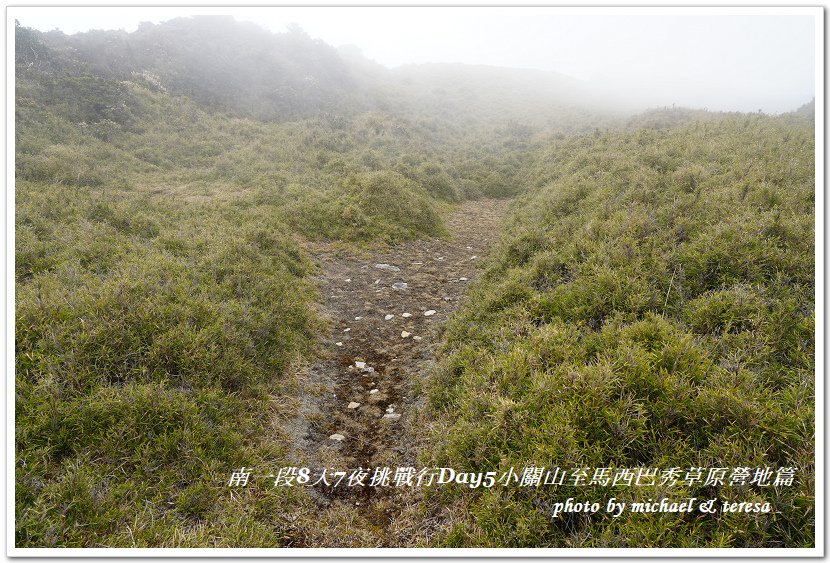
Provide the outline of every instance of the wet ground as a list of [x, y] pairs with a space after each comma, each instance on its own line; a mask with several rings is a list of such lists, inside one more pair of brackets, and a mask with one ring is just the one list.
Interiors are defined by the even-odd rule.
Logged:
[[[331, 330], [326, 340], [321, 343], [322, 355], [304, 377], [306, 389], [313, 394], [303, 403], [295, 433], [298, 461], [310, 467], [349, 470], [363, 468], [417, 466], [413, 426], [424, 400], [415, 391], [436, 360], [438, 329], [464, 299], [468, 285], [478, 274], [478, 264], [497, 238], [508, 202], [500, 200], [466, 202], [445, 219], [450, 232], [450, 238], [412, 241], [373, 251], [346, 251], [341, 247], [324, 243], [304, 243], [306, 252], [321, 267], [317, 282], [323, 298], [321, 314], [329, 320]], [[322, 520], [330, 522], [332, 533], [318, 539], [317, 546], [402, 546], [401, 525], [394, 520], [404, 511], [394, 487], [319, 487], [312, 488]]]

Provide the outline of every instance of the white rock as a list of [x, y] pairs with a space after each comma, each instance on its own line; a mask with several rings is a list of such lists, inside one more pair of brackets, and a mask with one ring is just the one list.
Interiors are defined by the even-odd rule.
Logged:
[[349, 409], [354, 409], [358, 408], [361, 404], [361, 403], [354, 402], [350, 402], [347, 407]]
[[341, 434], [337, 433], [336, 433], [328, 437], [332, 440], [338, 441], [339, 442], [344, 440], [345, 438], [345, 436]]
[[380, 279], [376, 279], [374, 283], [375, 285], [379, 284], [381, 280]]
[[394, 316], [393, 314], [387, 314], [386, 316], [385, 314], [384, 320], [388, 321], [389, 320], [390, 320], [395, 317]]
[[370, 390], [369, 393], [371, 395], [375, 394], [379, 392], [379, 390], [375, 388], [375, 389]]
[[400, 270], [401, 269], [397, 267], [389, 264], [382, 263], [380, 264], [375, 264], [375, 268], [383, 270], [395, 272], [399, 272]]
[[403, 290], [408, 288], [408, 284], [404, 282], [397, 282], [392, 284], [392, 288], [398, 290]]
[[362, 320], [363, 317], [362, 316], [358, 316], [354, 318], [356, 322], [357, 321]]
[[461, 277], [460, 276], [459, 281], [468, 281], [468, 278], [466, 277]]
[[470, 260], [474, 260], [477, 259], [477, 256], [471, 256]]
[[346, 277], [345, 282], [347, 282], [347, 283], [352, 281], [351, 278], [347, 278]]
[[342, 331], [345, 333], [350, 332], [351, 329], [349, 328], [347, 328]]
[[390, 405], [386, 410], [386, 413], [393, 413], [394, 411], [394, 407]]
[[412, 336], [413, 340], [417, 341], [421, 341], [422, 339], [422, 337], [420, 336]]
[[336, 342], [335, 345], [339, 347], [340, 347], [344, 344], [341, 342]]
[[424, 316], [428, 317], [433, 315], [437, 312], [434, 310], [428, 310], [424, 312]]
[[410, 313], [403, 313], [402, 316], [404, 318], [408, 318], [412, 316]]
[[401, 337], [404, 338], [405, 338], [409, 337], [411, 333], [406, 331], [402, 331], [401, 333]]
[[362, 361], [355, 361], [355, 367], [357, 367], [359, 369], [363, 369], [366, 367], [366, 363]]
[[374, 373], [375, 370], [374, 367], [366, 366], [368, 367], [363, 368], [362, 371], [364, 373]]
[[388, 413], [383, 415], [384, 420], [385, 419], [396, 420], [400, 418], [402, 414], [398, 413]]
[[470, 246], [466, 246], [467, 251], [468, 250], [470, 250], [473, 248]]

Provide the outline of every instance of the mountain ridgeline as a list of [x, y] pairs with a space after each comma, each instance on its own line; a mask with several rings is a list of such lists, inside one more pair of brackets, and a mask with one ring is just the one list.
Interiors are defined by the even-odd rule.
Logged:
[[[575, 105], [586, 97], [577, 81], [549, 72], [455, 65], [412, 65], [391, 71], [362, 57], [356, 49], [346, 47], [341, 52], [321, 41], [313, 39], [295, 24], [283, 33], [272, 33], [252, 23], [238, 22], [229, 16], [201, 16], [175, 19], [158, 25], [144, 23], [133, 34], [122, 31], [93, 31], [68, 36], [58, 31], [44, 33], [17, 27], [16, 63], [22, 72], [17, 80], [42, 77], [47, 73], [59, 73], [70, 83], [38, 93], [39, 99], [53, 101], [48, 97], [64, 95], [88, 98], [90, 88], [112, 89], [108, 106], [122, 104], [125, 111], [132, 108], [126, 93], [117, 94], [119, 84], [127, 80], [177, 96], [187, 96], [208, 110], [266, 121], [281, 121], [332, 114], [350, 115], [371, 110], [432, 110], [449, 116], [468, 106], [517, 107], [516, 101]], [[111, 119], [121, 123], [127, 118], [103, 107], [80, 110], [74, 117], [85, 120]]]
[[[18, 547], [332, 547], [409, 546], [504, 547], [803, 547], [815, 546], [815, 402], [814, 156], [815, 100], [783, 116], [665, 107], [630, 116], [578, 81], [552, 72], [427, 63], [387, 70], [350, 47], [335, 49], [294, 26], [279, 34], [226, 17], [202, 16], [141, 25], [136, 31], [45, 32], [15, 27], [15, 542]], [[340, 348], [323, 346], [335, 328], [323, 312], [315, 244], [353, 256], [357, 275], [331, 275], [331, 284], [367, 282], [359, 303], [338, 303], [347, 321], [363, 319], [365, 302], [382, 289], [359, 263], [378, 249], [416, 248], [423, 254], [453, 239], [453, 218], [473, 207], [507, 210], [503, 228], [457, 249], [458, 263], [482, 274], [456, 273], [453, 292], [431, 286], [436, 308], [463, 297], [434, 336], [394, 331], [400, 347], [417, 341], [432, 353], [417, 357], [422, 371], [402, 374], [396, 412], [409, 459], [390, 458], [399, 465], [451, 466], [461, 471], [505, 471], [510, 467], [694, 468], [698, 466], [795, 468], [792, 487], [748, 483], [720, 490], [697, 479], [645, 492], [593, 482], [583, 488], [519, 487], [421, 489], [357, 507], [352, 497], [320, 497], [300, 487], [275, 487], [271, 479], [253, 480], [243, 492], [227, 487], [231, 469], [295, 466], [330, 416], [308, 416], [308, 407], [344, 402], [313, 368], [325, 356], [338, 371], [351, 334], [337, 330]], [[770, 504], [771, 514], [568, 514], [552, 523], [547, 507], [576, 494], [635, 502], [675, 495]], [[448, 260], [441, 254], [428, 268], [444, 284]], [[397, 314], [377, 323], [412, 322]], [[420, 323], [445, 318], [433, 310]], [[318, 461], [334, 451], [324, 441]]]

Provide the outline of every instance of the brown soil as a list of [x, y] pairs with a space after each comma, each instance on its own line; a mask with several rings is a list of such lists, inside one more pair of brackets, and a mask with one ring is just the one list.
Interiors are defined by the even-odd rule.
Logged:
[[[330, 334], [321, 344], [322, 356], [305, 374], [305, 388], [317, 393], [301, 406], [295, 433], [298, 461], [318, 474], [323, 467], [349, 471], [362, 467], [373, 471], [375, 467], [418, 466], [412, 427], [424, 400], [416, 395], [415, 382], [422, 381], [435, 362], [440, 327], [463, 299], [468, 285], [477, 275], [479, 261], [496, 240], [508, 201], [481, 200], [465, 203], [445, 218], [451, 236], [446, 239], [417, 240], [363, 253], [324, 243], [304, 243], [305, 251], [320, 265], [321, 273], [317, 280], [323, 301], [321, 313], [330, 320]], [[394, 546], [408, 542], [398, 531], [402, 526], [394, 521], [402, 511], [403, 496], [393, 487], [323, 487], [308, 487], [317, 502], [316, 531], [307, 535], [308, 547], [351, 546], [355, 547]], [[375, 264], [386, 264], [399, 268], [400, 272], [377, 268]], [[357, 368], [355, 362], [365, 362], [370, 373]], [[389, 410], [402, 416], [396, 419], [383, 417]], [[393, 283], [407, 283], [406, 289], [393, 289]], [[339, 442], [330, 438], [334, 433], [346, 437]], [[348, 409], [349, 402], [361, 403], [358, 408]]]

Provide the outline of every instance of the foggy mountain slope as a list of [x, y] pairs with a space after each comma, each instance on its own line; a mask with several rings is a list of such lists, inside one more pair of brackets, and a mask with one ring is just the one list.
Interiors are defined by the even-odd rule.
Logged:
[[[16, 26], [14, 181], [15, 366], [15, 545], [27, 547], [815, 547], [815, 515], [815, 100], [790, 114], [720, 113], [659, 99], [658, 107], [633, 116], [623, 105], [603, 109], [598, 97], [616, 94], [554, 72], [447, 63], [386, 67], [348, 46], [335, 49], [294, 27], [282, 34], [224, 17], [187, 17], [125, 31], [100, 31], [68, 35]], [[711, 498], [769, 509], [677, 514], [552, 513], [568, 496], [580, 501], [615, 495], [629, 506], [649, 499]], [[462, 478], [422, 488], [416, 473], [430, 479], [442, 467]], [[765, 468], [792, 482], [780, 487], [748, 480]], [[704, 482], [706, 468], [739, 478], [732, 488]], [[354, 486], [335, 486], [333, 471], [355, 478]], [[635, 475], [667, 478], [629, 486]], [[395, 35], [384, 44], [390, 50], [406, 43]]]
[[120, 31], [96, 31], [68, 36], [59, 32], [39, 33], [44, 43], [60, 54], [65, 63], [84, 66], [95, 76], [117, 81], [135, 80], [136, 76], [155, 81], [172, 95], [186, 95], [208, 109], [264, 120], [300, 118], [331, 110], [346, 111], [356, 107], [357, 89], [347, 66], [332, 47], [313, 39], [296, 27], [283, 34], [273, 34], [251, 23], [237, 22], [229, 17], [203, 17], [174, 19], [158, 25], [144, 24], [133, 34]]
[[159, 24], [143, 23], [136, 32], [94, 31], [67, 36], [58, 30], [44, 33], [25, 28], [26, 41], [39, 43], [49, 53], [54, 65], [38, 69], [64, 77], [81, 75], [114, 82], [140, 81], [174, 95], [188, 96], [205, 109], [266, 121], [299, 119], [328, 113], [352, 115], [366, 110], [403, 111], [446, 117], [468, 116], [485, 111], [529, 117], [569, 110], [576, 106], [601, 109], [600, 96], [587, 90], [586, 84], [561, 74], [528, 69], [516, 69], [460, 64], [423, 64], [390, 69], [366, 59], [357, 49], [337, 49], [312, 38], [296, 25], [284, 33], [272, 33], [250, 22], [238, 22], [229, 16], [202, 16], [172, 20]]
[[549, 105], [568, 106], [597, 105], [598, 97], [587, 90], [587, 84], [563, 74], [532, 69], [519, 69], [480, 65], [435, 63], [436, 64], [406, 65], [392, 69], [391, 73], [400, 82], [402, 89], [411, 96], [436, 104], [457, 102], [458, 108], [489, 106], [503, 109], [532, 107], [540, 109]]

